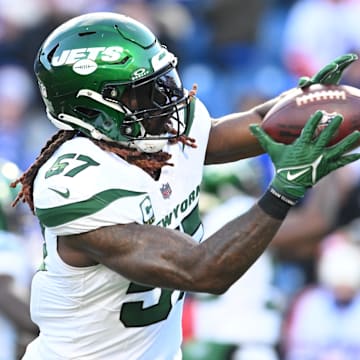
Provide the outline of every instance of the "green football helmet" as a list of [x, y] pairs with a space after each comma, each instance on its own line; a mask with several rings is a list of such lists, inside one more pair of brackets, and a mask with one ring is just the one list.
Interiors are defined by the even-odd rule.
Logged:
[[42, 45], [35, 60], [34, 69], [37, 77], [41, 95], [45, 103], [48, 117], [56, 127], [66, 130], [77, 130], [97, 140], [114, 141], [147, 153], [160, 151], [170, 138], [178, 137], [186, 131], [189, 97], [183, 86], [176, 70], [177, 58], [160, 44], [158, 40], [150, 30], [136, 20], [120, 14], [102, 12], [88, 14], [76, 17], [62, 24], [49, 35]]

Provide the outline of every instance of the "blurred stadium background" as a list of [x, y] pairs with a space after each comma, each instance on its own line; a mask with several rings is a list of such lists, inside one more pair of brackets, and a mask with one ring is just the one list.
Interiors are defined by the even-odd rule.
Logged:
[[[37, 50], [49, 32], [62, 22], [74, 16], [93, 11], [111, 11], [127, 14], [149, 26], [179, 59], [179, 70], [186, 89], [197, 83], [199, 87], [198, 94], [214, 118], [232, 112], [245, 110], [294, 86], [301, 75], [311, 75], [332, 59], [347, 52], [360, 52], [360, 0], [91, 0], [0, 0], [0, 158], [13, 162], [23, 171], [31, 164], [46, 141], [56, 131], [45, 117], [44, 107], [40, 100], [32, 67]], [[359, 170], [358, 164], [339, 177], [341, 182], [335, 189], [346, 188], [343, 198], [335, 200], [328, 206], [335, 208], [330, 225], [314, 238], [315, 251], [303, 258], [294, 256], [301, 244], [293, 245], [290, 234], [278, 247], [271, 248], [248, 275], [225, 296], [216, 298], [189, 294], [184, 314], [184, 360], [208, 359], [255, 360], [360, 360], [360, 324], [348, 321], [360, 317], [359, 282], [359, 264], [338, 275], [328, 265], [321, 270], [331, 272], [331, 276], [352, 289], [350, 300], [341, 303], [331, 290], [335, 281], [322, 284], [321, 279], [330, 277], [327, 273], [318, 279], [316, 269], [325, 248], [330, 248], [327, 237], [335, 235], [346, 242], [359, 243], [357, 219], [359, 215], [360, 202], [358, 194]], [[272, 167], [264, 154], [257, 158], [223, 166], [210, 167], [205, 173], [201, 206], [205, 221], [209, 224], [209, 233], [226, 220], [250, 206], [266, 187], [272, 175]], [[308, 314], [308, 326], [298, 324], [290, 314], [314, 308], [305, 304], [299, 309], [294, 305], [309, 287], [326, 287], [330, 293], [329, 297], [322, 299], [328, 308], [326, 330], [317, 324], [317, 312]], [[29, 274], [36, 270], [41, 258], [41, 236], [35, 218], [24, 210], [21, 223], [14, 231], [22, 237], [22, 254], [28, 254]], [[344, 82], [360, 87], [360, 65], [355, 63], [344, 76]], [[32, 335], [10, 324], [10, 330], [20, 335], [12, 340], [20, 344], [18, 355]], [[317, 208], [311, 221], [305, 223], [300, 212], [300, 227], [293, 230], [301, 238], [302, 230], [323, 217], [323, 212]], [[14, 360], [19, 357], [1, 354], [6, 345], [5, 338], [0, 336], [0, 360]], [[0, 335], [3, 330], [6, 314], [0, 300]], [[0, 249], [0, 261], [8, 256], [9, 248], [4, 245]], [[346, 268], [347, 257], [337, 264], [340, 270]], [[340, 254], [354, 254], [357, 250], [348, 249]], [[26, 304], [28, 297], [23, 292], [20, 297]], [[221, 205], [222, 217], [214, 211]], [[0, 278], [6, 271], [0, 266]], [[307, 239], [313, 235], [304, 233]]]

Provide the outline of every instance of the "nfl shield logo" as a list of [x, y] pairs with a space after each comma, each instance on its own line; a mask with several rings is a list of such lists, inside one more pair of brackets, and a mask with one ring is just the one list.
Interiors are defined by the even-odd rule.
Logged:
[[172, 192], [171, 188], [169, 184], [170, 183], [166, 183], [161, 186], [160, 190], [164, 199], [168, 199], [170, 196]]

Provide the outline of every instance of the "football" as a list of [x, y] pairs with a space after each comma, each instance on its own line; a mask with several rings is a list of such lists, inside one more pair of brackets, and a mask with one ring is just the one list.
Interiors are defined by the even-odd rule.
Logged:
[[269, 134], [274, 140], [287, 144], [292, 143], [299, 135], [305, 124], [312, 114], [319, 110], [324, 111], [324, 115], [318, 126], [315, 136], [319, 134], [329, 123], [336, 113], [341, 114], [344, 118], [338, 130], [333, 136], [328, 145], [330, 146], [336, 143], [348, 135], [355, 130], [360, 130], [360, 89], [351, 86], [343, 85], [327, 85], [315, 84], [303, 90], [298, 88], [281, 99], [265, 116], [261, 125], [265, 132]]

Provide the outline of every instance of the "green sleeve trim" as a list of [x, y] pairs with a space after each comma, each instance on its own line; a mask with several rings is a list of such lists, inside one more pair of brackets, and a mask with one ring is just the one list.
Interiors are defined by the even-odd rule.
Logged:
[[196, 101], [193, 97], [190, 101], [188, 108], [186, 110], [186, 116], [188, 117], [185, 131], [185, 135], [189, 135], [193, 122], [194, 118], [195, 106]]
[[190, 235], [194, 235], [194, 234], [197, 230], [201, 224], [201, 221], [199, 209], [198, 204], [193, 210], [182, 222], [184, 232]]
[[120, 189], [109, 189], [99, 193], [86, 200], [66, 205], [46, 209], [38, 208], [34, 209], [36, 214], [41, 223], [47, 227], [55, 227], [95, 213], [103, 209], [113, 202], [123, 197], [136, 196], [146, 194], [142, 192], [127, 191]]

